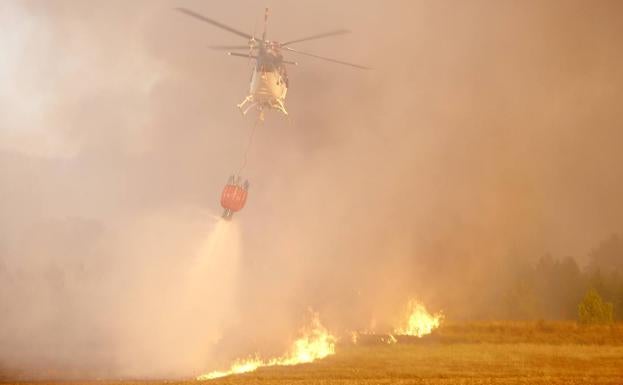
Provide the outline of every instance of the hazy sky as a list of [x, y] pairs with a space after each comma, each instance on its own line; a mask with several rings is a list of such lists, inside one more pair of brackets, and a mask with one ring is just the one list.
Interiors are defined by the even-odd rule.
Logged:
[[[189, 256], [219, 213], [219, 194], [229, 174], [238, 169], [253, 119], [243, 119], [235, 107], [246, 95], [251, 68], [247, 60], [207, 49], [209, 45], [245, 43], [240, 38], [172, 11], [177, 6], [187, 7], [246, 31], [260, 30], [264, 6], [271, 7], [268, 38], [283, 41], [339, 28], [352, 29], [351, 35], [298, 44], [298, 49], [374, 67], [373, 71], [361, 71], [309, 58], [290, 56], [301, 64], [291, 69], [287, 104], [291, 120], [272, 113], [257, 131], [244, 174], [252, 182], [247, 208], [235, 216], [241, 235], [240, 278], [235, 287], [240, 316], [228, 326], [233, 329], [270, 308], [275, 317], [258, 321], [253, 330], [292, 330], [301, 311], [312, 304], [334, 327], [358, 327], [387, 314], [413, 294], [452, 314], [469, 316], [479, 313], [464, 305], [466, 289], [493, 272], [497, 261], [507, 257], [529, 260], [548, 253], [581, 257], [610, 233], [623, 231], [623, 107], [623, 23], [623, 3], [616, 1], [230, 1], [0, 1], [0, 269], [4, 308], [17, 320], [26, 303], [39, 310], [42, 296], [27, 296], [29, 280], [47, 282], [85, 270], [117, 285], [113, 295], [105, 284], [92, 288], [108, 299], [127, 292], [126, 280], [149, 265], [166, 272], [170, 264]], [[43, 320], [35, 327], [42, 333], [60, 327]], [[68, 309], [53, 316], [60, 323], [75, 313]], [[14, 343], [33, 345], [28, 338]]]

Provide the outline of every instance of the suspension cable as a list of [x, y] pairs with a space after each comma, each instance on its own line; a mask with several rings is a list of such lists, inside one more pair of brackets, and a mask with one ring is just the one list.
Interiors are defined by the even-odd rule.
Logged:
[[250, 150], [254, 137], [257, 126], [261, 124], [261, 119], [257, 118], [250, 132], [248, 141], [247, 146], [244, 152], [243, 162], [237, 174], [239, 177], [245, 168], [247, 164], [248, 160], [248, 154]]

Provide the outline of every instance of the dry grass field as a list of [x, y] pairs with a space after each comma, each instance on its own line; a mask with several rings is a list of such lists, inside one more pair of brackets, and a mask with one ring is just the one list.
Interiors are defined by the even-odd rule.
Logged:
[[[370, 336], [362, 338], [357, 345], [344, 343], [338, 346], [336, 355], [310, 364], [288, 367], [261, 368], [255, 372], [208, 381], [210, 385], [267, 384], [281, 385], [292, 384], [308, 385], [317, 384], [428, 384], [432, 385], [453, 384], [535, 384], [588, 384], [595, 385], [606, 384], [623, 385], [623, 325], [596, 327], [582, 327], [570, 322], [482, 322], [478, 323], [448, 323], [433, 334], [422, 339], [399, 337], [397, 344], [381, 344], [379, 338]], [[36, 381], [22, 384], [100, 384], [117, 384], [121, 382], [98, 382], [88, 381], [56, 382]], [[161, 382], [141, 381], [123, 382], [130, 384], [185, 384], [198, 383], [194, 380]]]

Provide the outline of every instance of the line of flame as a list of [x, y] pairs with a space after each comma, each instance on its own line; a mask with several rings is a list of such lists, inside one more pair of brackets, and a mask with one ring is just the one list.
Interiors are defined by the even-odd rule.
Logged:
[[310, 326], [301, 330], [302, 336], [294, 342], [289, 352], [282, 356], [265, 361], [257, 357], [253, 357], [243, 360], [238, 360], [233, 363], [228, 370], [222, 371], [215, 371], [198, 376], [196, 380], [210, 380], [236, 374], [248, 373], [256, 370], [260, 367], [279, 366], [289, 366], [312, 362], [326, 357], [335, 354], [335, 346], [336, 338], [321, 324], [317, 313], [313, 313], [312, 321]]

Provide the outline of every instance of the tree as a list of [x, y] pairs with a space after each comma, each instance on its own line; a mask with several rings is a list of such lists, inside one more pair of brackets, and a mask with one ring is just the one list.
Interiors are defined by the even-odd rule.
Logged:
[[589, 266], [590, 270], [600, 270], [607, 275], [611, 274], [613, 271], [617, 271], [623, 272], [623, 239], [617, 235], [613, 235], [601, 242], [590, 254], [590, 264]]
[[608, 302], [604, 302], [598, 292], [592, 287], [585, 296], [578, 306], [578, 314], [580, 323], [585, 324], [608, 324], [613, 322], [613, 304]]
[[519, 279], [516, 280], [504, 296], [504, 301], [507, 309], [508, 315], [511, 319], [531, 319], [540, 318], [542, 314], [540, 298], [535, 289], [533, 280], [529, 278], [525, 279]]
[[585, 288], [581, 272], [577, 264], [573, 258], [569, 257], [562, 259], [558, 259], [547, 255], [539, 259], [532, 272], [534, 278], [535, 288], [541, 301], [540, 317], [547, 319], [571, 319], [575, 317], [577, 313], [577, 306], [584, 294]]

